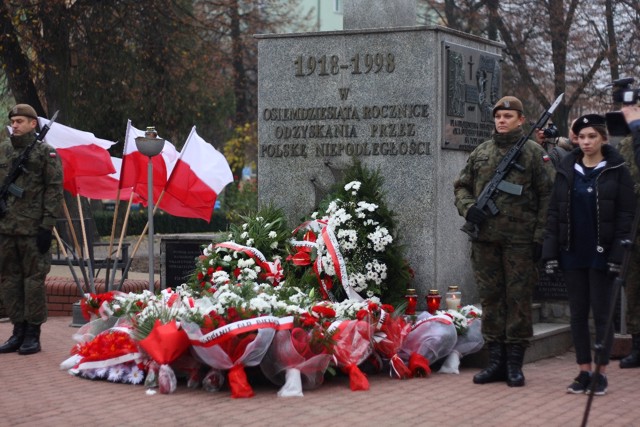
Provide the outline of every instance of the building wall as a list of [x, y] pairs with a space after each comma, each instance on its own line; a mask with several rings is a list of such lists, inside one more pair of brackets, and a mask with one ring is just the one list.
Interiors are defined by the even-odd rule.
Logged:
[[315, 20], [315, 26], [313, 27], [313, 31], [329, 31], [342, 30], [343, 14], [343, 2], [346, 0], [301, 0], [301, 9], [305, 11], [305, 12], [312, 11], [312, 20]]

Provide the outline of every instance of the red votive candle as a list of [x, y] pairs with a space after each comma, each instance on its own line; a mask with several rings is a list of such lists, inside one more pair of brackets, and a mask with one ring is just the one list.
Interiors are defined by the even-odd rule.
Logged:
[[405, 314], [410, 315], [415, 315], [416, 311], [417, 303], [417, 295], [415, 289], [407, 289], [407, 292], [405, 296], [407, 303], [406, 309], [405, 310]]
[[435, 314], [436, 311], [440, 309], [441, 301], [442, 297], [437, 289], [435, 290], [430, 290], [428, 295], [426, 297], [427, 309], [430, 314]]

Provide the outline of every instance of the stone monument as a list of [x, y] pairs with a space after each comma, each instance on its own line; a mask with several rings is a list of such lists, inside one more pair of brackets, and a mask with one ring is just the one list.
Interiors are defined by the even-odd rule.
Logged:
[[260, 204], [274, 203], [284, 210], [292, 227], [298, 225], [303, 216], [312, 212], [323, 190], [335, 183], [336, 172], [350, 165], [355, 156], [366, 166], [383, 174], [387, 204], [397, 215], [401, 243], [405, 245], [407, 258], [415, 272], [415, 281], [409, 285], [418, 289], [420, 308], [426, 308], [425, 297], [429, 289], [439, 289], [443, 295], [449, 285], [459, 285], [464, 303], [478, 302], [470, 266], [470, 246], [467, 236], [460, 229], [463, 223], [454, 206], [453, 183], [472, 149], [491, 136], [493, 129], [491, 108], [501, 95], [500, 61], [503, 46], [485, 39], [437, 26], [416, 26], [415, 0], [347, 0], [344, 4], [344, 31], [257, 35], [259, 58], [258, 83], [259, 137], [258, 172]]

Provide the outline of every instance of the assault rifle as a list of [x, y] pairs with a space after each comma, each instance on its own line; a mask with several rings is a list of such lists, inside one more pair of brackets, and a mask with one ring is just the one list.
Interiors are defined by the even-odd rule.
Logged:
[[[545, 111], [528, 133], [520, 138], [509, 150], [500, 162], [493, 176], [476, 199], [475, 206], [491, 216], [495, 216], [500, 212], [492, 198], [500, 191], [515, 195], [521, 195], [523, 190], [522, 186], [504, 180], [513, 167], [521, 172], [526, 169], [521, 165], [517, 163], [518, 158], [524, 145], [535, 130], [543, 128], [548, 120], [562, 100], [564, 93], [559, 95], [549, 109]], [[467, 220], [461, 229], [473, 239], [478, 237], [479, 229], [478, 225]]]
[[7, 200], [9, 194], [10, 194], [17, 198], [22, 198], [24, 194], [24, 190], [15, 184], [16, 179], [23, 173], [27, 173], [25, 165], [35, 145], [43, 141], [50, 128], [54, 123], [57, 117], [59, 111], [56, 111], [49, 123], [45, 125], [32, 143], [28, 145], [14, 161], [11, 169], [5, 178], [1, 188], [0, 189], [0, 218], [4, 217], [8, 211]]

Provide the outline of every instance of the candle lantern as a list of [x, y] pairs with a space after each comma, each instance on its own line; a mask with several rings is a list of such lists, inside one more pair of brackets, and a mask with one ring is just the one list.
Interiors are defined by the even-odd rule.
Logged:
[[415, 289], [407, 289], [407, 294], [406, 292], [405, 298], [407, 302], [407, 305], [405, 310], [405, 314], [408, 315], [415, 315], [416, 311], [417, 303], [417, 294]]
[[461, 306], [461, 293], [458, 289], [458, 286], [449, 286], [445, 298], [447, 309], [458, 310]]
[[426, 297], [426, 301], [429, 314], [435, 314], [436, 311], [440, 309], [441, 301], [442, 297], [437, 289], [433, 289], [435, 290], [430, 290], [428, 295]]

